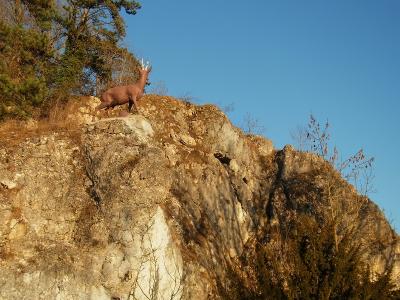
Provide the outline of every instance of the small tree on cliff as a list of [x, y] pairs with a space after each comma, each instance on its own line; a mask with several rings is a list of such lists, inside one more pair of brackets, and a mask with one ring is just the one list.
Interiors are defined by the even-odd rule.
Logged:
[[355, 154], [343, 159], [340, 154], [336, 146], [330, 147], [331, 135], [329, 131], [330, 125], [327, 120], [323, 125], [311, 114], [309, 118], [309, 121], [306, 127], [299, 126], [295, 132], [291, 134], [293, 139], [297, 142], [298, 150], [309, 151], [315, 153], [330, 162], [341, 174], [345, 179], [354, 184], [354, 185], [362, 195], [367, 195], [374, 191], [373, 184], [373, 165], [375, 158], [366, 156], [362, 148], [358, 150]]
[[130, 65], [129, 72], [134, 73], [138, 66], [137, 59], [119, 44], [125, 34], [125, 25], [120, 12], [123, 8], [127, 14], [134, 15], [141, 6], [137, 1], [125, 0], [96, 1], [92, 0], [65, 0], [61, 1], [51, 0], [20, 0], [16, 1], [6, 0], [1, 0], [0, 9], [8, 12], [11, 16], [0, 19], [0, 119], [8, 117], [24, 118], [51, 106], [56, 100], [68, 97], [71, 93], [75, 95], [93, 93], [99, 84], [113, 79], [113, 75], [121, 60]]
[[240, 259], [245, 268], [238, 270], [228, 269], [230, 284], [227, 288], [220, 287], [222, 299], [291, 299], [320, 299], [324, 300], [335, 299], [398, 299], [400, 290], [396, 290], [391, 278], [392, 266], [388, 265], [382, 274], [375, 274], [373, 280], [370, 270], [363, 257], [364, 252], [361, 244], [355, 244], [350, 231], [341, 239], [336, 247], [332, 229], [332, 223], [319, 224], [312, 215], [301, 214], [290, 226], [291, 230], [283, 237], [282, 244], [275, 240], [272, 244], [257, 240], [254, 245], [249, 246], [247, 250]]
[[26, 1], [30, 4], [26, 6], [24, 1], [12, 1], [2, 0], [0, 3], [0, 10], [7, 14], [7, 18], [0, 19], [0, 119], [5, 116], [23, 118], [28, 116], [32, 111], [34, 107], [40, 106], [49, 95], [49, 75], [51, 71], [52, 61], [55, 53], [52, 47], [49, 33], [51, 25], [51, 21], [55, 16], [55, 8], [52, 1]]
[[276, 289], [280, 290], [280, 299], [395, 299], [396, 295], [395, 286], [390, 280], [391, 268], [387, 268], [383, 274], [376, 275], [372, 281], [369, 268], [362, 258], [363, 252], [361, 244], [355, 244], [351, 232], [347, 232], [336, 246], [332, 228], [333, 224], [329, 222], [321, 225], [311, 216], [300, 214], [291, 227], [296, 229], [289, 233], [286, 238], [287, 256], [290, 267], [280, 276], [281, 272], [276, 255], [268, 249], [260, 245], [257, 261], [262, 271], [260, 279], [265, 278], [272, 280], [274, 284], [268, 283], [260, 280], [261, 299], [267, 299], [271, 289], [277, 295]]
[[65, 85], [70, 89], [78, 93], [93, 92], [97, 83], [112, 80], [113, 64], [122, 59], [125, 63], [130, 62], [134, 66], [138, 67], [137, 61], [131, 59], [126, 50], [120, 47], [119, 43], [125, 35], [125, 24], [120, 12], [123, 8], [127, 14], [134, 15], [141, 6], [138, 2], [130, 0], [120, 1], [66, 0], [64, 4], [57, 20], [62, 29], [61, 39], [65, 45], [61, 57], [61, 64], [56, 78], [61, 85]]

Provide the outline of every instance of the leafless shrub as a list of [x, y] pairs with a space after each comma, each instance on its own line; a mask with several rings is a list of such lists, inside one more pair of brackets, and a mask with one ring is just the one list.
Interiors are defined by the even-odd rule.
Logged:
[[235, 110], [235, 106], [234, 102], [232, 102], [223, 106], [222, 107], [223, 112], [226, 114], [227, 114], [234, 111]]
[[178, 97], [177, 98], [182, 101], [190, 103], [194, 103], [198, 100], [197, 97], [194, 96], [189, 93], [191, 92], [187, 92], [182, 95]]
[[151, 94], [155, 94], [159, 95], [164, 96], [168, 95], [168, 89], [164, 81], [160, 80], [162, 81], [158, 81], [151, 84], [151, 88], [149, 89], [149, 93]]
[[296, 148], [301, 151], [307, 151], [307, 144], [308, 140], [307, 139], [306, 128], [305, 128], [301, 126], [297, 126], [295, 130], [290, 132], [290, 133], [292, 140], [294, 140]]
[[265, 131], [265, 127], [262, 125], [261, 125], [260, 121], [253, 116], [249, 113], [246, 113], [243, 120], [242, 127], [245, 133], [250, 134], [255, 134], [260, 135], [264, 133]]
[[[136, 270], [136, 274], [131, 291], [128, 297], [128, 300], [137, 300], [136, 293], [139, 289], [141, 296], [149, 300], [155, 300], [159, 299], [161, 278], [160, 267], [164, 269], [171, 281], [171, 292], [169, 300], [180, 300], [183, 296], [183, 285], [185, 278], [185, 274], [180, 269], [180, 267], [177, 262], [178, 260], [176, 252], [173, 248], [172, 251], [174, 265], [171, 270], [166, 264], [164, 260], [162, 266], [157, 256], [158, 248], [153, 245], [150, 233], [151, 229], [154, 224], [149, 224], [145, 229], [143, 234], [141, 236], [142, 246], [146, 240], [150, 248], [143, 248], [143, 254], [142, 254], [138, 270]], [[147, 270], [148, 272], [148, 278], [147, 287], [142, 286], [143, 282], [141, 283], [140, 277]]]
[[336, 146], [331, 147], [330, 143], [331, 137], [329, 131], [330, 125], [327, 120], [322, 126], [311, 113], [307, 127], [299, 127], [291, 135], [292, 137], [297, 143], [299, 150], [308, 151], [315, 153], [327, 160], [339, 171], [344, 178], [353, 184], [362, 195], [367, 195], [375, 191], [373, 184], [374, 173], [373, 170], [374, 157], [367, 157], [361, 147], [354, 155], [344, 159], [341, 156], [339, 151]]
[[216, 105], [226, 114], [233, 112], [235, 109], [235, 103], [233, 102], [226, 104], [224, 104], [220, 102], [216, 102]]

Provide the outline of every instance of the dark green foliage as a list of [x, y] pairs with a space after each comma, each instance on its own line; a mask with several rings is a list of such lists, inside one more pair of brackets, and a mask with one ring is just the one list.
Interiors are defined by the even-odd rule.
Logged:
[[[67, 1], [64, 7], [65, 15], [59, 18], [59, 22], [65, 30], [65, 39], [66, 46], [61, 65], [61, 73], [66, 75], [63, 81], [73, 85], [71, 88], [76, 88], [83, 87], [83, 92], [91, 92], [95, 87], [96, 82], [91, 81], [94, 73], [98, 81], [106, 81], [111, 79], [113, 62], [119, 57], [124, 50], [117, 44], [125, 34], [125, 26], [122, 18], [119, 12], [123, 7], [128, 14], [135, 14], [140, 5], [135, 1], [104, 1], [83, 0], [79, 1]], [[70, 76], [75, 76], [77, 82], [72, 81]], [[83, 81], [84, 85], [80, 85]]]
[[114, 73], [118, 71], [119, 62], [129, 63], [128, 70], [132, 80], [136, 79], [138, 63], [134, 56], [119, 45], [125, 34], [125, 24], [120, 12], [123, 8], [127, 14], [135, 15], [140, 6], [138, 2], [130, 0], [115, 0], [105, 1], [83, 0], [66, 0], [62, 1], [50, 0], [23, 0], [19, 1], [3, 0], [0, 4], [0, 9], [7, 7], [7, 13], [13, 12], [14, 16], [0, 22], [0, 119], [9, 118], [24, 118], [42, 113], [55, 103], [72, 95], [94, 94], [114, 78]]
[[53, 21], [57, 18], [58, 14], [57, 8], [55, 2], [50, 0], [23, 0], [22, 2], [25, 6], [29, 13], [33, 18], [35, 20], [35, 24], [40, 31], [48, 31], [52, 29]]
[[24, 28], [20, 25], [14, 26], [9, 26], [0, 21], [0, 118], [5, 115], [16, 117], [26, 117], [30, 115], [34, 107], [39, 107], [47, 97], [49, 92], [48, 83], [48, 73], [51, 69], [49, 61], [53, 55], [47, 36], [33, 29]]

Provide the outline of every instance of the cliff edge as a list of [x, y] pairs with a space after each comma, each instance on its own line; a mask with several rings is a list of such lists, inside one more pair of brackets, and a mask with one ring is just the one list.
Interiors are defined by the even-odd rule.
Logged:
[[[212, 105], [199, 106], [164, 96], [146, 95], [140, 102], [141, 114], [92, 120], [92, 112], [96, 99], [90, 98], [74, 113], [68, 116], [66, 130], [54, 129], [30, 134], [30, 129], [15, 129], [19, 137], [9, 132], [1, 137], [0, 154], [0, 299], [219, 299], [234, 283], [233, 277], [248, 277], [248, 288], [251, 288], [251, 268], [244, 258], [259, 243], [271, 248], [282, 242], [285, 233], [297, 229], [287, 227], [304, 213], [322, 221], [334, 215], [339, 239], [344, 228], [351, 228], [352, 237], [368, 246], [363, 256], [375, 273], [382, 272], [389, 263], [393, 265], [392, 279], [400, 282], [400, 240], [376, 205], [367, 198], [360, 195], [325, 161], [313, 154], [298, 152], [290, 146], [278, 151], [266, 138], [245, 134], [234, 126], [218, 108]], [[282, 255], [282, 265], [290, 264]]]

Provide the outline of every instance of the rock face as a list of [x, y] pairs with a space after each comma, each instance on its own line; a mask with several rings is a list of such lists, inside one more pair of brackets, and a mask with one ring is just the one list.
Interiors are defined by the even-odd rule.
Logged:
[[[140, 114], [121, 118], [112, 117], [91, 122], [85, 117], [76, 131], [50, 131], [0, 144], [0, 299], [218, 299], [225, 282], [229, 281], [227, 270], [232, 265], [240, 266], [239, 258], [248, 244], [268, 228], [277, 228], [278, 235], [283, 224], [311, 206], [317, 212], [324, 209], [313, 201], [313, 191], [329, 186], [328, 176], [340, 182], [339, 176], [322, 159], [310, 154], [297, 152], [289, 146], [279, 151], [274, 149], [271, 142], [258, 136], [246, 135], [232, 125], [223, 113], [212, 105], [197, 106], [170, 98], [149, 95], [141, 99]], [[346, 218], [358, 225], [357, 237], [366, 240], [379, 240], [381, 246], [368, 252], [368, 259], [378, 273], [389, 260], [397, 260], [393, 277], [399, 278], [400, 240], [377, 207], [365, 197], [358, 196], [354, 189], [343, 180], [340, 191], [343, 199], [350, 199], [360, 207], [353, 215], [342, 200], [333, 199], [341, 207], [337, 210], [349, 212]]]

